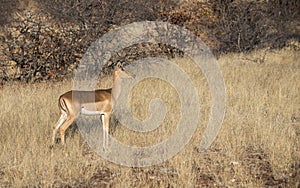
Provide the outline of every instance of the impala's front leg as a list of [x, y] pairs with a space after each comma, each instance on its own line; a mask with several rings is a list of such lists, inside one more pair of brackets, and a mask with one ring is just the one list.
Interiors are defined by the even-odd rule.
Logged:
[[101, 114], [101, 118], [103, 129], [103, 148], [106, 149], [108, 148], [109, 138], [109, 114], [107, 113], [103, 114]]

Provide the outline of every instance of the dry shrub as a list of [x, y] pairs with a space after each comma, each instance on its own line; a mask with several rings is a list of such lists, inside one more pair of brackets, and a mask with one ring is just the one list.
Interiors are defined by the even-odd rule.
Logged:
[[[16, 80], [24, 82], [33, 82], [45, 80], [61, 80], [71, 75], [90, 44], [106, 33], [117, 27], [134, 22], [148, 20], [154, 21], [160, 20], [179, 25], [188, 29], [198, 36], [217, 54], [232, 52], [243, 52], [266, 47], [273, 48], [280, 48], [286, 45], [289, 39], [299, 40], [299, 1], [203, 1], [165, 1], [161, 0], [149, 1], [99, 1], [95, 0], [81, 1], [42, 0], [42, 1], [28, 0], [24, 1], [4, 1], [3, 11], [6, 15], [3, 18], [1, 27], [0, 68], [1, 85], [7, 81]], [[138, 44], [122, 51], [110, 60], [114, 63], [121, 60], [129, 63], [134, 59], [150, 56], [162, 56], [173, 57], [184, 54], [174, 47], [167, 46], [162, 44]], [[11, 13], [6, 14], [6, 9]]]
[[210, 1], [212, 4], [212, 9], [217, 17], [212, 31], [219, 41], [220, 47], [216, 50], [220, 53], [233, 52], [244, 52], [267, 47], [272, 48], [281, 48], [285, 46], [287, 41], [291, 39], [300, 40], [299, 29], [294, 29], [299, 27], [300, 11], [299, 13], [300, 1], [273, 1]]
[[17, 7], [19, 3], [19, 1], [17, 0], [1, 0], [0, 3], [1, 4], [0, 9], [0, 26], [1, 26], [11, 21], [12, 17], [12, 16], [17, 9]]

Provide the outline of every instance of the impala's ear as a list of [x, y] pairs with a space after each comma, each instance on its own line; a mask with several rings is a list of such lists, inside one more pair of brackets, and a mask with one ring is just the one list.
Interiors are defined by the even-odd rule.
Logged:
[[118, 62], [117, 64], [117, 68], [123, 68], [122, 64], [120, 63], [122, 62]]
[[114, 70], [121, 70], [119, 69], [123, 70], [123, 67], [121, 62], [118, 62], [115, 67]]

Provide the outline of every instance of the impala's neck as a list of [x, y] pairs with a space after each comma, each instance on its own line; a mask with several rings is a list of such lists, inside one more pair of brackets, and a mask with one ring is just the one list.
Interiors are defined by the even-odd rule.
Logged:
[[121, 83], [122, 79], [115, 75], [114, 76], [113, 83], [112, 92], [112, 96], [115, 101], [116, 101], [119, 96], [121, 92]]

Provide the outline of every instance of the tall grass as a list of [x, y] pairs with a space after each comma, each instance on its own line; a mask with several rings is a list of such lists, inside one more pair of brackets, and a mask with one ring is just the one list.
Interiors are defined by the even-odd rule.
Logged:
[[[51, 127], [58, 121], [59, 114], [57, 103], [58, 96], [64, 92], [71, 89], [71, 82], [27, 84], [14, 83], [5, 85], [0, 91], [0, 185], [17, 187], [30, 186], [50, 187], [69, 186], [107, 186], [126, 187], [133, 186], [160, 187], [181, 185], [186, 187], [197, 186], [261, 186], [276, 185], [295, 186], [299, 185], [295, 167], [300, 160], [299, 144], [300, 122], [300, 71], [299, 52], [287, 49], [267, 53], [264, 63], [260, 64], [248, 60], [261, 57], [262, 51], [245, 54], [233, 54], [222, 56], [219, 61], [226, 85], [227, 107], [225, 119], [217, 138], [209, 150], [200, 154], [195, 148], [200, 142], [203, 131], [208, 122], [210, 106], [210, 92], [204, 76], [201, 71], [197, 71], [191, 61], [187, 59], [175, 59], [174, 61], [186, 71], [194, 82], [198, 83], [197, 88], [201, 103], [200, 107], [201, 119], [197, 130], [189, 144], [179, 154], [162, 164], [143, 168], [134, 168], [124, 167], [108, 162], [97, 155], [89, 148], [76, 129], [67, 131], [67, 143], [65, 148], [58, 143], [53, 149], [49, 149], [51, 133]], [[139, 134], [128, 130], [121, 125], [117, 126], [113, 132], [113, 136], [125, 143], [143, 146], [150, 145], [168, 138], [176, 127], [179, 118], [177, 113], [180, 107], [177, 94], [171, 86], [164, 82], [153, 79], [149, 79], [139, 84], [132, 92], [134, 99], [132, 100], [133, 114], [142, 119], [148, 116], [148, 104], [151, 99], [159, 97], [166, 101], [169, 111], [165, 120], [161, 127], [154, 131], [146, 134]], [[100, 83], [100, 87], [109, 87], [112, 83], [111, 78], [103, 78]]]

